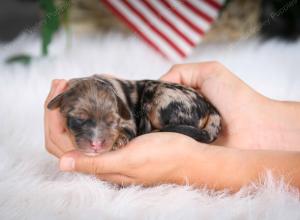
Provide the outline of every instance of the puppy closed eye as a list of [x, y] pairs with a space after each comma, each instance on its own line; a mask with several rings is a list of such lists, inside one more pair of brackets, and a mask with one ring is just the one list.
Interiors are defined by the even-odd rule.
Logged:
[[86, 120], [82, 119], [73, 117], [68, 116], [70, 117], [67, 117], [67, 123], [69, 127], [76, 127], [81, 126], [84, 122]]
[[93, 124], [92, 120], [90, 119], [85, 119], [74, 117], [69, 116], [68, 118], [67, 116], [67, 123], [70, 128], [79, 128], [86, 124]]

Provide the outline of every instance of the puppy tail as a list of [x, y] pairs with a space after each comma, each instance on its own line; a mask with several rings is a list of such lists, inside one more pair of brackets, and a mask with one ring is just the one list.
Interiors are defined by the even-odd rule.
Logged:
[[173, 125], [165, 127], [159, 130], [162, 132], [173, 132], [183, 134], [188, 136], [194, 139], [199, 142], [205, 143], [209, 143], [213, 141], [212, 140], [211, 136], [207, 131], [203, 129], [199, 129], [195, 127], [187, 125]]

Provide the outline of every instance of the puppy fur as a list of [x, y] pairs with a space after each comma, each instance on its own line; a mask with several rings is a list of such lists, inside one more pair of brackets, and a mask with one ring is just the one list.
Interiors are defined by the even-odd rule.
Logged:
[[67, 90], [50, 101], [48, 105], [49, 109], [59, 108], [66, 119], [68, 128], [72, 137], [78, 148], [90, 153], [99, 153], [105, 151], [115, 150], [124, 146], [132, 139], [137, 136], [153, 131], [170, 132], [177, 132], [191, 137], [200, 142], [209, 143], [216, 139], [221, 129], [221, 117], [216, 108], [206, 99], [193, 89], [177, 84], [151, 80], [144, 80], [136, 81], [122, 80], [101, 75], [95, 75], [90, 77], [73, 79], [69, 81], [69, 85]]

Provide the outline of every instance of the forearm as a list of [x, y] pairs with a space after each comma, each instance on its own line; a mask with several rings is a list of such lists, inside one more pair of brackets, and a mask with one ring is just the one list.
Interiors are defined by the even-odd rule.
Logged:
[[[279, 145], [278, 149], [287, 150], [300, 150], [300, 102], [275, 101], [271, 101], [272, 104], [269, 106], [268, 113], [271, 117], [269, 117], [270, 121], [265, 122], [270, 125], [270, 133], [269, 137], [273, 137], [273, 138], [278, 140]], [[276, 137], [273, 136], [276, 135]]]
[[277, 151], [263, 150], [242, 150], [212, 146], [208, 146], [206, 151], [201, 150], [197, 153], [193, 154], [191, 160], [191, 166], [189, 175], [190, 184], [193, 184], [197, 186], [207, 186], [214, 189], [222, 189], [227, 188], [235, 191], [248, 184], [251, 182], [257, 182], [264, 174], [266, 170], [271, 170], [275, 177], [284, 177], [285, 181], [298, 188], [300, 188], [300, 152]]

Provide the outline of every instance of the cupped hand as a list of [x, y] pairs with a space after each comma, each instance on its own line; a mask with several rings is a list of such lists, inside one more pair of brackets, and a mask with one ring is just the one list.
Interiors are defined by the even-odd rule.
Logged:
[[[257, 164], [258, 159], [255, 154], [264, 154], [264, 151], [243, 151], [231, 148], [227, 148], [199, 143], [189, 137], [180, 134], [163, 132], [146, 134], [133, 139], [127, 146], [117, 151], [107, 152], [97, 156], [88, 156], [76, 151], [67, 131], [65, 120], [58, 110], [48, 110], [47, 105], [51, 99], [65, 90], [68, 82], [64, 80], [54, 80], [49, 94], [45, 102], [45, 143], [47, 151], [60, 158], [60, 169], [66, 171], [76, 171], [96, 175], [101, 179], [123, 185], [138, 184], [149, 186], [163, 183], [190, 184], [210, 184], [215, 188], [215, 184], [219, 184], [220, 188], [236, 185], [234, 181], [229, 181], [227, 177], [232, 177], [232, 173], [237, 171], [239, 166], [247, 160], [251, 152], [253, 160], [246, 171], [242, 170], [234, 180], [239, 182], [239, 187], [253, 179], [253, 172], [252, 167]], [[223, 128], [220, 138], [213, 144], [239, 148], [283, 149], [283, 141], [288, 147], [291, 139], [299, 143], [299, 127], [290, 127], [299, 115], [294, 103], [282, 105], [257, 93], [219, 63], [213, 62], [203, 63], [176, 65], [166, 74], [161, 78], [163, 80], [181, 83], [196, 89], [212, 102], [221, 113], [223, 120]], [[283, 110], [283, 106], [289, 106], [279, 115], [277, 108]], [[281, 131], [285, 129], [290, 132], [290, 138]], [[258, 155], [262, 164], [265, 158]], [[274, 162], [275, 157], [270, 157], [269, 161]], [[286, 115], [291, 115], [290, 120]], [[300, 104], [296, 104], [297, 110]], [[243, 175], [250, 178], [242, 178]], [[261, 165], [263, 168], [268, 165]]]
[[204, 152], [208, 145], [204, 144], [200, 144], [189, 137], [180, 134], [163, 132], [165, 133], [152, 133], [140, 136], [134, 139], [125, 147], [119, 150], [105, 153], [95, 156], [89, 156], [77, 151], [67, 152], [62, 158], [60, 162], [60, 168], [64, 171], [75, 171], [89, 174], [93, 174], [103, 180], [126, 186], [132, 184], [141, 184], [145, 186], [155, 185], [165, 183], [174, 183], [179, 184], [192, 183], [193, 172], [192, 171], [194, 165], [192, 157], [197, 151]]
[[51, 89], [44, 104], [44, 118], [45, 146], [47, 151], [60, 159], [60, 168], [64, 171], [75, 171], [84, 173], [93, 174], [103, 180], [122, 185], [141, 184], [145, 186], [156, 185], [162, 183], [175, 183], [180, 184], [191, 183], [193, 164], [191, 159], [191, 155], [195, 155], [195, 150], [199, 151], [206, 148], [206, 144], [200, 144], [189, 137], [180, 134], [172, 133], [153, 133], [140, 136], [134, 139], [125, 148], [115, 151], [106, 153], [96, 156], [88, 156], [76, 150], [67, 131], [65, 120], [58, 109], [52, 110], [47, 109], [48, 103], [56, 96], [64, 91], [67, 87], [67, 80], [54, 80], [51, 85]]
[[249, 149], [255, 149], [282, 148], [282, 140], [280, 135], [280, 128], [274, 123], [276, 118], [274, 102], [258, 93], [251, 88], [218, 62], [206, 62], [202, 63], [197, 63], [177, 65], [173, 66], [160, 80], [175, 82], [183, 84], [194, 88], [206, 97], [218, 109], [222, 116], [222, 130], [220, 136], [214, 144], [225, 146]]

